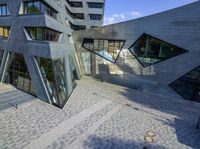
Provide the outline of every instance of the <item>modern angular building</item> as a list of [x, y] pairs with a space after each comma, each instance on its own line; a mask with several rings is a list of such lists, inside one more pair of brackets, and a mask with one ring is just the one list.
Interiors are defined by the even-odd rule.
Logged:
[[42, 100], [61, 108], [63, 107], [76, 85], [75, 80], [81, 78], [79, 65], [77, 60], [77, 56], [72, 37], [72, 31], [97, 27], [103, 25], [104, 0], [77, 0], [75, 1], [69, 0], [2, 0], [0, 2], [0, 63], [1, 61], [0, 74], [1, 82], [9, 83], [19, 89], [36, 96]]
[[200, 102], [200, 12], [200, 1], [192, 3], [175, 9], [137, 19], [93, 29], [89, 29], [82, 31], [74, 32], [73, 35], [77, 50], [79, 51], [79, 58], [81, 62], [82, 73], [113, 83], [134, 88], [138, 90], [162, 94], [166, 94], [172, 96], [183, 97], [188, 100]]
[[200, 39], [200, 1], [164, 12], [141, 18], [129, 21], [106, 26], [102, 26], [103, 22], [104, 6], [104, 0], [14, 0], [0, 0], [0, 60], [1, 64], [0, 69], [0, 78], [2, 82], [11, 84], [19, 89], [36, 96], [42, 100], [61, 108], [63, 107], [76, 85], [76, 79], [80, 79], [83, 74], [88, 75], [108, 82], [133, 88], [138, 90], [170, 95], [184, 98], [190, 100], [200, 102]]

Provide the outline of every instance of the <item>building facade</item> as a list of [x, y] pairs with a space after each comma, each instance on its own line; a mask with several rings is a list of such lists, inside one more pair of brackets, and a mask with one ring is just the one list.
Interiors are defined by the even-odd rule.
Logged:
[[103, 25], [104, 4], [104, 0], [77, 0], [75, 1], [69, 0], [2, 0], [0, 2], [0, 63], [1, 61], [0, 74], [1, 82], [9, 83], [19, 89], [36, 96], [42, 100], [61, 108], [63, 107], [76, 85], [76, 79], [80, 79], [81, 75], [80, 71], [80, 67], [74, 44], [72, 37], [72, 32], [75, 30], [80, 30], [97, 27]]
[[170, 96], [183, 97], [188, 100], [200, 102], [200, 47], [200, 15], [199, 11], [200, 7], [200, 1], [192, 3], [175, 9], [129, 21], [105, 26], [98, 28], [75, 32], [74, 31], [73, 36], [78, 52], [79, 50], [79, 59], [82, 61], [81, 66], [82, 73], [113, 83], [133, 88], [138, 90], [161, 94], [166, 94]]

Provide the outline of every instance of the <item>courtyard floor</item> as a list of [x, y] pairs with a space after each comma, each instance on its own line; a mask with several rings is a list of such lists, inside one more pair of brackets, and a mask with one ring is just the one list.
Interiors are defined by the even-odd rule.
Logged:
[[[41, 101], [32, 96], [18, 90], [9, 85], [1, 84], [0, 87], [0, 149], [83, 149], [143, 149], [144, 146], [150, 149], [179, 149], [200, 148], [200, 130], [195, 129], [200, 112], [200, 104], [175, 97], [147, 92], [143, 92], [103, 82], [86, 77], [79, 81], [77, 86], [66, 105], [62, 110]], [[156, 134], [151, 138], [155, 141], [151, 143], [146, 142], [144, 138], [148, 130]], [[17, 103], [18, 107], [14, 107]]]

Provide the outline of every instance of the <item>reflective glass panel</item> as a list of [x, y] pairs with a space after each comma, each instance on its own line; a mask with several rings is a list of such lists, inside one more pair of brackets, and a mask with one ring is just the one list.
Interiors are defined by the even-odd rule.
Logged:
[[30, 36], [32, 40], [47, 41], [51, 41], [58, 42], [60, 37], [61, 33], [52, 29], [43, 27], [26, 27], [26, 29]]
[[27, 68], [25, 60], [22, 54], [18, 54], [16, 53], [10, 52], [9, 61], [8, 66], [9, 64], [9, 68], [6, 74], [6, 82], [11, 84], [15, 86], [17, 88], [21, 90], [31, 94], [36, 95], [31, 78], [29, 74], [28, 68]]
[[99, 39], [85, 38], [83, 42], [83, 48], [84, 48], [95, 53], [96, 54], [112, 62], [115, 62], [121, 50], [122, 49], [125, 42], [126, 41], [120, 40], [111, 40]]
[[181, 78], [177, 80], [171, 84], [169, 85], [174, 89], [180, 94], [187, 99], [190, 100], [198, 102], [200, 102], [200, 66], [198, 67]]
[[143, 34], [130, 48], [130, 50], [144, 67], [149, 66], [156, 63], [160, 62], [173, 57], [184, 53], [187, 52], [187, 51], [183, 49], [166, 42], [160, 40], [149, 35], [145, 34]]
[[0, 27], [0, 38], [5, 38], [6, 40], [9, 36], [10, 31], [10, 27]]
[[55, 105], [59, 107], [62, 107], [67, 100], [68, 98], [66, 82], [66, 77], [64, 69], [65, 67], [64, 63], [64, 59], [58, 59], [54, 60], [42, 58], [37, 57], [36, 59], [38, 63], [41, 73], [51, 99], [53, 105]]

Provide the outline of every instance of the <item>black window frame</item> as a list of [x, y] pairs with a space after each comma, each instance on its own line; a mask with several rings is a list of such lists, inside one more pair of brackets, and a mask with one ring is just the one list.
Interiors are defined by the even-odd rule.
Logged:
[[[62, 33], [62, 32], [57, 31], [53, 29], [45, 27], [25, 27], [26, 30], [30, 37], [33, 41], [37, 41], [52, 42], [59, 42], [60, 36]], [[38, 37], [38, 32], [36, 32], [40, 29], [42, 29], [42, 34], [41, 32], [42, 36], [42, 39], [36, 38], [32, 38], [34, 37]], [[31, 35], [31, 31], [35, 32], [34, 33], [34, 36]], [[57, 36], [59, 37], [56, 37]]]
[[[8, 39], [10, 35], [10, 33], [11, 27], [9, 26], [0, 26], [1, 29], [2, 27], [3, 32], [3, 36], [0, 36], [0, 39]], [[7, 30], [8, 34], [8, 36], [5, 35], [5, 30]]]
[[98, 2], [87, 2], [88, 8], [92, 8], [97, 9], [97, 8], [102, 9], [104, 8], [104, 3]]
[[101, 14], [89, 14], [89, 16], [90, 20], [97, 21], [102, 21], [103, 19], [103, 15]]
[[[0, 16], [6, 16], [10, 15], [9, 12], [9, 10], [7, 4], [0, 4]], [[5, 15], [3, 11], [3, 10], [3, 6], [5, 9]]]
[[[118, 39], [109, 39], [105, 38], [105, 39], [101, 38], [84, 38], [82, 44], [82, 48], [83, 48], [93, 53], [98, 56], [99, 56], [104, 59], [109, 61], [110, 62], [115, 64], [122, 50], [123, 49], [126, 42], [126, 40]], [[114, 61], [112, 61], [109, 59], [95, 52], [94, 47], [94, 43], [93, 46], [93, 50], [89, 49], [91, 48], [86, 48], [84, 45], [87, 39], [89, 43], [90, 39], [91, 41], [98, 40], [98, 41], [103, 40], [104, 46], [105, 44], [105, 42], [107, 39], [108, 43], [108, 48], [109, 48], [109, 42], [113, 42], [115, 47], [115, 42], [123, 42], [123, 44], [121, 46], [121, 50], [119, 47], [119, 52], [116, 57], [115, 59], [112, 55], [111, 56], [113, 57]], [[99, 45], [99, 41], [98, 43], [98, 47], [100, 47]], [[108, 50], [108, 54], [109, 53], [109, 49], [106, 49]]]
[[[34, 15], [45, 14], [57, 20], [58, 18], [58, 11], [56, 10], [48, 4], [46, 2], [39, 0], [35, 0], [37, 1], [24, 1], [23, 4], [23, 15]], [[34, 7], [35, 5], [35, 3], [39, 3], [39, 11], [41, 11], [37, 13], [35, 12], [29, 12], [28, 6], [29, 2], [31, 5], [31, 2]]]
[[[178, 81], [183, 79], [184, 81], [184, 78], [188, 76], [197, 69], [200, 69], [200, 65], [196, 67], [182, 76], [174, 81], [168, 85], [170, 88], [171, 88], [185, 99], [191, 101], [195, 101], [195, 99], [192, 99], [188, 97], [181, 92], [175, 87], [174, 88], [174, 84]], [[200, 84], [200, 78], [198, 78], [197, 81], [199, 81]], [[194, 83], [196, 80], [192, 80]]]
[[[144, 33], [127, 49], [131, 52], [131, 53], [137, 60], [142, 66], [143, 67], [145, 68], [150, 66], [155, 65], [159, 63], [161, 63], [172, 58], [179, 56], [188, 52], [189, 51], [178, 46], [163, 40], [158, 38], [146, 33]], [[151, 38], [155, 38], [153, 39], [158, 40], [161, 42], [168, 44], [177, 48], [181, 49], [183, 52], [179, 54], [172, 57], [170, 57], [166, 58], [161, 61], [156, 62], [148, 65], [144, 65], [139, 59], [137, 55], [135, 55], [131, 49], [143, 36], [147, 36]]]

